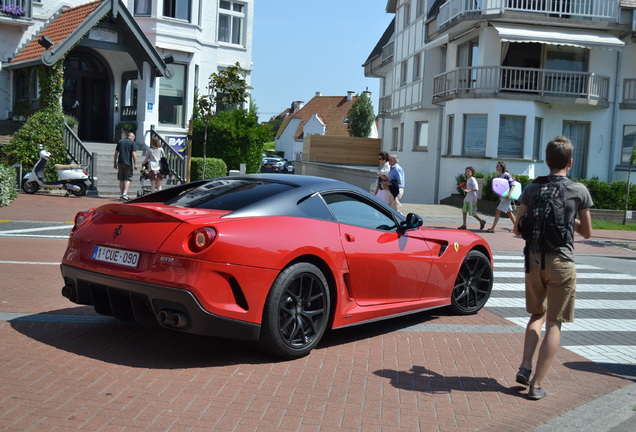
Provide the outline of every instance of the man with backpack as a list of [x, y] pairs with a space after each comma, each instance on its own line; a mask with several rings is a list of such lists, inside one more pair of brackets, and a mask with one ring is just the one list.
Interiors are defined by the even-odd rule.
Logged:
[[[559, 135], [547, 144], [545, 161], [551, 173], [547, 176], [538, 178], [524, 189], [520, 198], [520, 206], [514, 228], [515, 235], [520, 235], [527, 241], [524, 250], [526, 270], [525, 283], [526, 310], [531, 314], [525, 333], [522, 361], [515, 381], [528, 387], [528, 397], [536, 401], [548, 395], [542, 384], [560, 345], [561, 322], [573, 322], [576, 284], [576, 270], [574, 262], [574, 247], [573, 236], [575, 232], [587, 239], [593, 234], [589, 209], [593, 204], [589, 191], [583, 184], [569, 180], [567, 175], [572, 165], [573, 147], [569, 139]], [[533, 358], [537, 347], [539, 351], [535, 372], [531, 379]], [[544, 323], [546, 330], [542, 341], [541, 334]]]

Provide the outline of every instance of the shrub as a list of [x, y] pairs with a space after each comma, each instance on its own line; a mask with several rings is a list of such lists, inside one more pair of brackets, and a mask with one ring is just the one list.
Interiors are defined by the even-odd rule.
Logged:
[[[620, 210], [625, 210], [625, 201], [627, 193], [627, 182], [623, 181], [616, 181], [611, 183], [603, 182], [596, 177], [588, 179], [580, 179], [579, 181], [587, 187], [591, 195], [594, 202], [593, 208], [601, 209]], [[636, 210], [636, 194], [631, 193], [628, 205], [628, 209], [632, 210]]]
[[[591, 195], [594, 202], [593, 208], [599, 209], [618, 210], [624, 210], [627, 191], [627, 181], [617, 181], [610, 183], [600, 181], [596, 176], [589, 179], [583, 179], [577, 180], [587, 187]], [[482, 199], [488, 201], [497, 201], [499, 197], [492, 191], [492, 179], [498, 177], [498, 172], [493, 172], [486, 174], [477, 171], [474, 178], [484, 178], [484, 182], [482, 195]], [[510, 174], [522, 185], [522, 190], [534, 180], [524, 175]], [[636, 210], [636, 194], [630, 194], [628, 209], [632, 210]], [[463, 173], [456, 176], [457, 186], [458, 192], [462, 192], [459, 185], [467, 180]]]
[[11, 202], [17, 198], [16, 183], [16, 170], [12, 168], [2, 165], [0, 165], [0, 207], [8, 206]]
[[51, 154], [50, 162], [47, 166], [47, 178], [53, 180], [56, 174], [53, 168], [53, 164], [58, 163], [64, 164], [68, 162], [67, 155], [67, 149], [63, 140], [63, 115], [61, 110], [51, 109], [46, 109], [37, 112], [30, 117], [3, 148], [3, 163], [9, 166], [18, 163], [22, 164], [23, 169], [30, 170], [39, 158], [39, 151], [38, 144], [42, 144]]
[[209, 178], [226, 176], [228, 172], [227, 166], [223, 160], [214, 158], [206, 158], [206, 172], [204, 176], [202, 173], [203, 161], [203, 157], [191, 157], [191, 181], [199, 180]]

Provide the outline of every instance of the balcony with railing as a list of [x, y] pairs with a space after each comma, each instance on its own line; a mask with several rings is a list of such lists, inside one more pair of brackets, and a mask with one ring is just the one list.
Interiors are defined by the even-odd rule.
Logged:
[[0, 23], [5, 24], [14, 24], [23, 25], [30, 22], [32, 17], [32, 0], [0, 0]]
[[587, 72], [579, 72], [499, 66], [483, 66], [479, 67], [465, 67], [457, 68], [434, 77], [433, 102], [437, 103], [456, 98], [495, 97], [516, 98], [523, 94], [527, 95], [524, 99], [547, 100], [555, 102], [560, 100], [565, 103], [588, 103], [592, 105], [607, 106], [610, 86], [609, 77]]
[[618, 22], [619, 16], [619, 2], [615, 0], [449, 0], [440, 7], [437, 19], [438, 28], [443, 27], [456, 18], [474, 15], [499, 14], [508, 12], [523, 13], [532, 13], [559, 18], [583, 19]]
[[391, 112], [391, 96], [389, 95], [390, 96], [385, 96], [380, 98], [379, 101], [379, 111], [378, 111], [380, 116], [385, 116], [390, 114]]
[[375, 74], [384, 66], [388, 64], [392, 61], [394, 53], [394, 42], [390, 42], [382, 48], [382, 53], [371, 61], [365, 65], [365, 76], [371, 76]]

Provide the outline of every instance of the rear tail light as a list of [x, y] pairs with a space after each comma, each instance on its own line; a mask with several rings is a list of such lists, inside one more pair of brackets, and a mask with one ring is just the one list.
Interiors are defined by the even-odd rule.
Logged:
[[200, 252], [204, 250], [210, 246], [214, 241], [217, 235], [217, 231], [211, 227], [201, 227], [192, 232], [189, 241], [189, 245], [190, 249], [194, 252]]
[[74, 221], [74, 225], [72, 229], [71, 230], [71, 234], [73, 234], [77, 229], [81, 225], [87, 220], [89, 215], [88, 212], [81, 211], [76, 214]]

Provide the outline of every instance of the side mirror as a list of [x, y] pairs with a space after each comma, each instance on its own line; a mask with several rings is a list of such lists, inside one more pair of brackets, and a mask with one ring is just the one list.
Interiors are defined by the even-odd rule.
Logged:
[[415, 229], [423, 225], [423, 219], [418, 215], [414, 213], [409, 213], [406, 218], [406, 221], [402, 222], [400, 225], [399, 229], [400, 231], [404, 231], [412, 229]]

